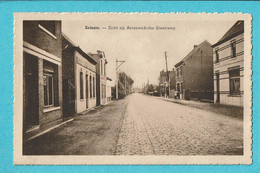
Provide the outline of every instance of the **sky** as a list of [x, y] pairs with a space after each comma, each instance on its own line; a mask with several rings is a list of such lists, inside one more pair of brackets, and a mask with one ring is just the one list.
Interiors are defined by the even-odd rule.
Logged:
[[[62, 32], [84, 51], [94, 53], [98, 50], [104, 51], [108, 62], [107, 69], [107, 73], [108, 77], [112, 78], [112, 83], [115, 82], [116, 76], [116, 59], [125, 61], [125, 63], [118, 69], [127, 73], [134, 81], [134, 87], [138, 87], [141, 88], [143, 84], [148, 82], [152, 84], [158, 84], [159, 74], [161, 70], [166, 70], [165, 57], [164, 52], [167, 51], [168, 65], [168, 69], [170, 70], [192, 50], [195, 44], [197, 45], [206, 40], [212, 44], [215, 44], [228, 30], [237, 20], [206, 20], [208, 21], [200, 20], [195, 21], [193, 20], [188, 21], [182, 20], [145, 20], [135, 20], [131, 19], [119, 20], [81, 20], [70, 20], [62, 20]], [[85, 29], [85, 26], [98, 26], [96, 27], [121, 26], [147, 26], [155, 26], [175, 27], [175, 30], [121, 30], [117, 29], [113, 30], [104, 29], [98, 30]]]

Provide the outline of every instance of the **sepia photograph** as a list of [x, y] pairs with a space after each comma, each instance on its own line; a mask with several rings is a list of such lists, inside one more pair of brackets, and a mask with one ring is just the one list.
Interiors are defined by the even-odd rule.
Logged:
[[239, 13], [210, 14], [202, 13], [91, 13], [14, 13], [14, 122], [14, 164], [167, 164], [252, 164], [251, 101], [252, 96], [251, 65], [252, 58], [251, 51], [251, 15]]

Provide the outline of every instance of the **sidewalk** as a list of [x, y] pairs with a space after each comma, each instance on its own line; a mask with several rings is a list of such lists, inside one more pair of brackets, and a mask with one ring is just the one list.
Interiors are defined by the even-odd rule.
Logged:
[[78, 115], [73, 118], [74, 120], [50, 131], [36, 138], [31, 140], [24, 144], [23, 153], [26, 155], [112, 155], [115, 153], [118, 137], [122, 124], [128, 101], [128, 98], [120, 100], [114, 101], [109, 104], [105, 106], [100, 106], [89, 110]]
[[197, 101], [193, 100], [186, 100], [170, 98], [160, 97], [156, 97], [165, 101], [171, 102], [179, 104], [196, 108], [212, 112], [219, 114], [225, 115], [227, 116], [234, 117], [239, 119], [243, 119], [243, 107], [233, 106], [217, 104], [206, 102]]

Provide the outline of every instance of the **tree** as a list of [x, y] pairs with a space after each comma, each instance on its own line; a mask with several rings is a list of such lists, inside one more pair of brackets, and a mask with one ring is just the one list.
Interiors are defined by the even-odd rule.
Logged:
[[134, 82], [134, 80], [128, 75], [124, 72], [119, 72], [118, 77], [119, 81], [118, 79], [118, 95], [119, 99], [123, 98], [127, 95], [131, 94], [132, 92], [132, 86]]

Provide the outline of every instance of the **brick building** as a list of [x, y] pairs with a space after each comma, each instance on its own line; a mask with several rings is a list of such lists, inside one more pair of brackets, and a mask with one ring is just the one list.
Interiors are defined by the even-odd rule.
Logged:
[[214, 102], [217, 103], [226, 104], [230, 105], [243, 106], [243, 98], [244, 90], [243, 92], [244, 64], [244, 21], [237, 21], [225, 34], [217, 43], [213, 45], [214, 69]]
[[33, 134], [37, 133], [44, 128], [54, 125], [62, 120], [62, 55], [61, 40], [62, 42], [61, 33], [61, 21], [24, 21], [23, 24], [23, 93], [23, 124], [24, 140]]
[[[174, 97], [174, 93], [176, 89], [176, 83], [175, 72], [173, 68], [172, 71], [168, 71], [168, 78], [167, 76], [167, 72], [163, 70], [160, 72], [159, 81], [159, 88], [160, 96], [166, 97], [165, 96], [173, 98]], [[169, 88], [169, 82], [167, 81], [170, 81], [170, 91]], [[167, 79], [170, 78], [170, 80]]]
[[72, 115], [75, 113], [79, 113], [96, 106], [97, 94], [98, 93], [96, 85], [96, 62], [79, 47], [74, 44], [65, 34], [63, 34], [62, 41], [62, 55], [63, 59], [62, 63], [63, 67], [62, 73], [63, 83], [63, 97], [64, 115]]
[[110, 98], [108, 100], [107, 98], [107, 94], [110, 96], [107, 92], [107, 80], [111, 79], [107, 77], [107, 63], [108, 63], [104, 52], [98, 50], [96, 54], [90, 53], [88, 53], [89, 56], [93, 58], [96, 62], [96, 74], [97, 78], [96, 82], [97, 90], [98, 91], [100, 92], [97, 92], [97, 105], [103, 105], [107, 103], [107, 102], [111, 100]]
[[213, 61], [212, 48], [209, 42], [205, 40], [200, 45], [195, 45], [192, 51], [179, 62], [175, 65], [176, 71], [176, 89], [179, 94], [181, 99], [189, 99], [193, 98], [196, 99], [213, 100], [213, 89], [214, 91], [213, 84]]

